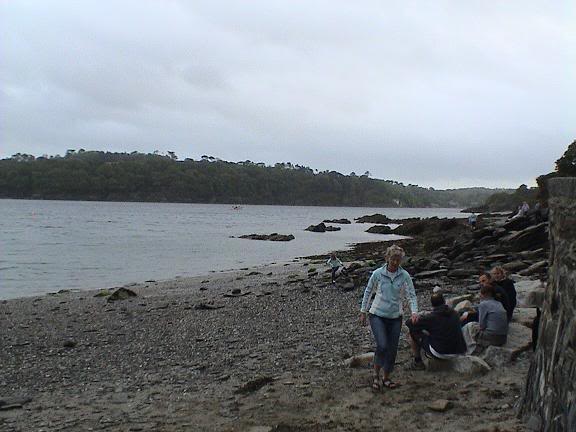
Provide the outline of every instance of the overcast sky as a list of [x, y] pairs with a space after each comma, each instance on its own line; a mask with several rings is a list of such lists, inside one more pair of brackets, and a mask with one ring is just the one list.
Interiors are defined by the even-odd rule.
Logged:
[[439, 188], [469, 186], [516, 187], [554, 169], [554, 163], [576, 137], [576, 3], [572, 1], [432, 1], [246, 0], [242, 1], [108, 0], [34, 1], [0, 0], [0, 158], [16, 153], [63, 154], [69, 149], [159, 152], [174, 151], [180, 158], [210, 155], [233, 161], [288, 162], [345, 173], [370, 171], [372, 176]]

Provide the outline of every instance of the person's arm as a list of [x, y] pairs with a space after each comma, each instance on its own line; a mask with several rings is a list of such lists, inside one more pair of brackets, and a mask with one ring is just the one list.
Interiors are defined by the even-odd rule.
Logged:
[[330, 258], [326, 261], [326, 265], [331, 266], [331, 258]]
[[361, 306], [361, 312], [363, 313], [367, 313], [368, 311], [368, 304], [370, 300], [372, 293], [374, 290], [376, 286], [377, 282], [377, 276], [375, 272], [373, 272], [369, 280], [365, 289]]
[[341, 267], [343, 266], [343, 264], [341, 260], [337, 258], [338, 265]]
[[409, 274], [406, 272], [406, 278], [404, 286], [405, 288], [404, 292], [408, 299], [412, 315], [416, 315], [418, 312], [417, 298], [414, 287], [413, 282]]
[[488, 317], [486, 304], [480, 303], [478, 310], [479, 310], [479, 325], [481, 330], [485, 330], [487, 325], [487, 317]]

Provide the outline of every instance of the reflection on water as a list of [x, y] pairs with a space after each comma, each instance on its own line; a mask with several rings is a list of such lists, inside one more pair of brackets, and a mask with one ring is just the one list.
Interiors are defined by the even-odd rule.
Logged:
[[[329, 219], [347, 218], [351, 220], [366, 214], [383, 213], [392, 218], [439, 216], [444, 217], [465, 217], [455, 209], [394, 209], [319, 207], [259, 206], [243, 206], [241, 210], [235, 210], [229, 205], [83, 202], [57, 201], [0, 200], [0, 298], [7, 298], [34, 295], [64, 289], [84, 289], [105, 287], [140, 281], [206, 274], [213, 270], [234, 269], [273, 262], [287, 261], [295, 257], [324, 253], [358, 242], [383, 240], [391, 237], [365, 233], [370, 224], [341, 225], [342, 231], [327, 233], [312, 233], [303, 230], [308, 226]], [[245, 240], [233, 238], [244, 234], [274, 232], [295, 235], [296, 239], [290, 242], [270, 242]]]

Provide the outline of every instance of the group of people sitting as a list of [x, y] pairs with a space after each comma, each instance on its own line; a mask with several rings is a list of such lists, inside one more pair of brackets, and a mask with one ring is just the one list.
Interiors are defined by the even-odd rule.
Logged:
[[407, 298], [412, 314], [405, 323], [409, 330], [409, 340], [413, 355], [413, 361], [410, 368], [416, 370], [425, 368], [422, 358], [423, 352], [427, 357], [443, 360], [466, 354], [479, 354], [490, 345], [501, 346], [506, 343], [509, 323], [516, 305], [516, 293], [513, 281], [506, 277], [503, 267], [496, 267], [489, 273], [482, 273], [479, 278], [480, 288], [480, 303], [458, 311], [447, 304], [441, 291], [432, 292], [431, 299], [432, 311], [428, 313], [418, 313], [417, 299], [410, 275], [400, 265], [405, 253], [400, 247], [393, 245], [387, 249], [385, 265], [373, 272], [365, 290], [361, 306], [360, 322], [364, 325], [369, 320], [376, 344], [374, 363], [374, 379], [372, 385], [373, 389], [394, 388], [398, 385], [390, 379], [394, 366], [402, 324], [402, 296]]

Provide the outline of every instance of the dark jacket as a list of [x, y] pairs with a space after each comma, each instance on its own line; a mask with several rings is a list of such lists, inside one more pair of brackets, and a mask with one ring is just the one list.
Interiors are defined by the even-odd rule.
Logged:
[[453, 309], [446, 305], [442, 305], [434, 308], [432, 312], [422, 315], [415, 325], [410, 320], [406, 321], [411, 333], [417, 333], [426, 330], [429, 334], [430, 345], [440, 354], [463, 354], [466, 350], [466, 344], [462, 334], [461, 326], [458, 314]]
[[496, 285], [502, 288], [508, 298], [508, 308], [505, 307], [508, 317], [509, 322], [512, 318], [513, 312], [517, 304], [517, 295], [513, 281], [507, 278], [501, 281], [496, 282]]
[[495, 293], [495, 300], [499, 301], [502, 305], [506, 311], [509, 323], [511, 321], [515, 305], [513, 305], [505, 289], [500, 285], [494, 283]]

